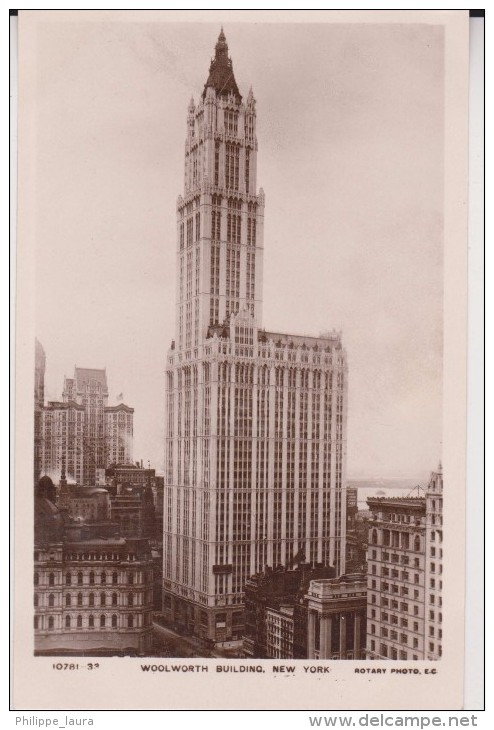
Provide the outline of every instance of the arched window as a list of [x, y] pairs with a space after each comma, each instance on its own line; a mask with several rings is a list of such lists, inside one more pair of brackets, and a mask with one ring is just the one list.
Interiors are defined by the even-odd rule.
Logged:
[[77, 617], [77, 626], [78, 628], [82, 628], [82, 617], [83, 616], [79, 615]]
[[129, 573], [128, 576], [128, 583], [129, 585], [133, 585], [134, 583], [134, 575], [133, 573]]
[[55, 576], [53, 572], [52, 571], [49, 575], [49, 585], [51, 586], [55, 585]]
[[39, 585], [39, 574], [40, 573], [36, 572], [34, 574], [34, 585], [37, 586]]
[[95, 599], [94, 593], [90, 593], [89, 596], [89, 606], [94, 606], [94, 597]]
[[88, 624], [89, 628], [94, 628], [94, 617], [93, 615], [89, 615]]
[[92, 570], [89, 574], [89, 583], [90, 585], [94, 585], [95, 581], [95, 574]]
[[106, 584], [106, 572], [103, 571], [101, 574], [101, 584]]
[[65, 605], [67, 606], [71, 606], [71, 594], [67, 593], [65, 597]]
[[134, 597], [132, 593], [129, 593], [128, 596], [128, 604], [129, 606], [133, 606], [134, 604]]
[[71, 619], [70, 615], [67, 615], [65, 618], [65, 628], [71, 628]]
[[54, 618], [53, 616], [49, 616], [48, 621], [48, 629], [53, 629], [54, 627]]
[[48, 603], [49, 607], [53, 607], [54, 605], [55, 598], [54, 594], [50, 594], [49, 596]]
[[100, 604], [101, 606], [105, 606], [106, 604], [106, 595], [103, 591], [101, 594], [100, 592]]
[[112, 617], [111, 622], [112, 628], [116, 628], [117, 626], [117, 615], [113, 614]]
[[100, 618], [100, 627], [103, 628], [105, 627], [106, 623], [106, 619], [105, 615], [101, 615]]
[[134, 619], [133, 615], [129, 615], [128, 618], [128, 626], [129, 628], [133, 628], [134, 624]]
[[69, 571], [66, 575], [66, 585], [71, 585], [72, 579], [71, 573]]
[[112, 596], [112, 605], [116, 606], [118, 603], [118, 598], [117, 593], [113, 593]]
[[118, 582], [118, 574], [115, 570], [112, 575], [112, 582], [115, 586]]
[[81, 570], [77, 575], [77, 581], [78, 585], [82, 585], [83, 583], [83, 574]]
[[78, 606], [82, 606], [83, 604], [83, 595], [82, 593], [78, 593], [77, 598], [77, 604]]

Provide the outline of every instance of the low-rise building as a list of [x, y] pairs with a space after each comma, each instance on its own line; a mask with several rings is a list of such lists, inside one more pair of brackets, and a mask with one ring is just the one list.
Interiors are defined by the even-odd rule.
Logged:
[[337, 660], [360, 659], [365, 657], [366, 633], [367, 580], [363, 573], [354, 575], [345, 575], [338, 578], [312, 580], [306, 597], [308, 606], [308, 658]]
[[54, 504], [55, 491], [50, 479], [46, 478], [40, 484], [35, 502], [34, 586], [34, 641], [36, 654], [54, 655], [67, 654], [76, 655], [145, 653], [151, 649], [152, 641], [153, 579], [152, 555], [148, 540], [118, 537], [115, 533], [115, 526], [108, 522], [96, 522], [86, 523], [72, 520]]

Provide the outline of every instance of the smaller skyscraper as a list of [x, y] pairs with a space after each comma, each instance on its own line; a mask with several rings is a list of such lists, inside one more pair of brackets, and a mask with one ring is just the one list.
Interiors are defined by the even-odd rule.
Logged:
[[46, 362], [45, 350], [36, 337], [35, 342], [35, 363], [34, 386], [34, 483], [36, 485], [41, 475], [42, 453], [42, 413], [44, 405], [44, 385]]
[[369, 498], [367, 501], [372, 514], [369, 523], [367, 627], [367, 654], [370, 659], [392, 659], [405, 660], [438, 659], [442, 655], [442, 495], [443, 483], [441, 466], [437, 472], [433, 472], [425, 496], [398, 498]]
[[[39, 406], [39, 435], [36, 437], [36, 409], [35, 414], [35, 465], [37, 447], [39, 455], [38, 460], [39, 473], [50, 475], [57, 482], [64, 462], [68, 481], [83, 485], [105, 485], [105, 469], [111, 464], [131, 464], [133, 448], [133, 417], [134, 409], [123, 403], [112, 406], [108, 406], [108, 383], [105, 369], [76, 368], [73, 378], [65, 378], [61, 401], [51, 401], [45, 406]], [[35, 391], [35, 403], [40, 402], [40, 386]], [[41, 376], [37, 373], [36, 382], [40, 382]], [[40, 353], [39, 360], [41, 370], [42, 357]]]

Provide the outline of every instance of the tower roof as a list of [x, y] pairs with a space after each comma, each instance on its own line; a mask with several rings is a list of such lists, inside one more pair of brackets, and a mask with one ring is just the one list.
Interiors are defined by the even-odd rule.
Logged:
[[101, 369], [83, 368], [75, 367], [75, 378], [78, 388], [82, 388], [83, 384], [93, 379], [100, 383], [104, 391], [107, 391], [106, 369]]
[[207, 88], [210, 87], [214, 88], [217, 96], [227, 96], [232, 92], [239, 103], [242, 99], [234, 76], [232, 62], [228, 55], [228, 46], [223, 29], [222, 27], [215, 48], [215, 57], [212, 59], [209, 71], [209, 75], [201, 98], [205, 98]]

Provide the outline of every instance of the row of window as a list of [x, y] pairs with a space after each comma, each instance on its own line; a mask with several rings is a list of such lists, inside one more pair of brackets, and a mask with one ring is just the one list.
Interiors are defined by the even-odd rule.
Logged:
[[[88, 575], [80, 571], [75, 575], [68, 571], [65, 575], [65, 585], [97, 585], [96, 577], [98, 577], [92, 570]], [[104, 585], [110, 583], [114, 585], [119, 584], [119, 573], [115, 571], [108, 575], [104, 570], [99, 576], [99, 584]], [[132, 585], [140, 583], [139, 574], [135, 574], [131, 572], [124, 572], [121, 576], [126, 576], [128, 585]], [[48, 586], [56, 586], [56, 577], [54, 572], [48, 573]], [[41, 584], [40, 578], [40, 574], [37, 570], [34, 574], [34, 585], [37, 586]], [[145, 570], [142, 575], [144, 583], [152, 577]]]

